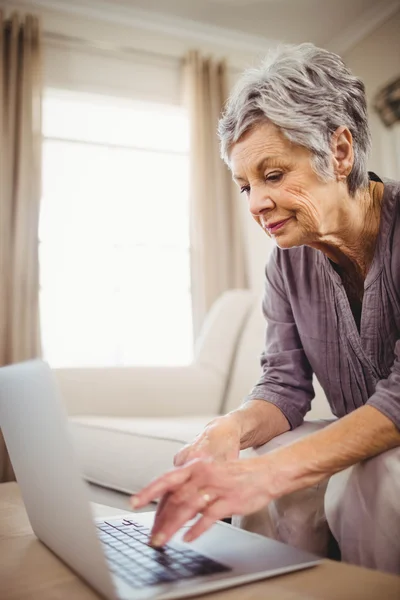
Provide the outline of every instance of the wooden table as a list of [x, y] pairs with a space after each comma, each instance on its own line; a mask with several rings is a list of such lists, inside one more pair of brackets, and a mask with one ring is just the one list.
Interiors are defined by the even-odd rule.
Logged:
[[[0, 600], [93, 600], [99, 597], [42, 544], [35, 537], [30, 526], [17, 484], [16, 483], [0, 484]], [[303, 571], [207, 595], [212, 600], [387, 600], [400, 600], [400, 578], [374, 571], [326, 560], [319, 566]], [[125, 512], [95, 504], [96, 514], [101, 517]]]

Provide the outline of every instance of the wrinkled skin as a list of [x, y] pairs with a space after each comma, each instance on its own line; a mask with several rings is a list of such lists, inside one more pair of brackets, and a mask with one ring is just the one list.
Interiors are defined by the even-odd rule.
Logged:
[[[311, 153], [307, 149], [289, 142], [276, 127], [269, 123], [263, 123], [248, 132], [233, 146], [230, 157], [230, 163], [234, 179], [247, 199], [250, 212], [281, 248], [291, 248], [296, 246], [307, 245], [323, 251], [333, 260], [348, 268], [352, 262], [356, 267], [365, 262], [365, 239], [376, 234], [376, 221], [369, 218], [369, 198], [359, 194], [355, 199], [349, 196], [345, 177], [350, 173], [354, 159], [351, 133], [342, 126], [332, 136], [332, 178], [323, 182], [313, 169]], [[272, 234], [268, 229], [268, 225], [285, 219], [290, 219], [283, 227]]]
[[211, 458], [217, 461], [233, 460], [239, 458], [240, 444], [240, 429], [237, 423], [229, 417], [220, 417], [215, 419], [210, 423], [206, 427], [191, 443], [183, 447], [176, 455], [174, 459], [174, 466], [178, 467], [186, 463], [196, 459], [207, 459]]

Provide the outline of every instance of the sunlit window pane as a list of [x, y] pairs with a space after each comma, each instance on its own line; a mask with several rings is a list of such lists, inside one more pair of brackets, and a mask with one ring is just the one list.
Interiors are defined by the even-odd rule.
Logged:
[[39, 234], [42, 241], [61, 235], [86, 240], [117, 243], [129, 243], [153, 245], [171, 245], [189, 248], [188, 227], [188, 156], [139, 151], [49, 140], [44, 141], [43, 158], [44, 162], [43, 207]]
[[[43, 193], [39, 233], [40, 243], [41, 315], [44, 356], [54, 366], [75, 366], [185, 364], [191, 361], [193, 343], [190, 286], [188, 188], [187, 121], [185, 112], [162, 107], [145, 109], [142, 105], [122, 105], [113, 99], [98, 99], [55, 93], [47, 95], [44, 104]], [[138, 123], [142, 123], [135, 132], [122, 123]], [[149, 128], [145, 143], [140, 137]], [[179, 133], [172, 142], [173, 130]]]

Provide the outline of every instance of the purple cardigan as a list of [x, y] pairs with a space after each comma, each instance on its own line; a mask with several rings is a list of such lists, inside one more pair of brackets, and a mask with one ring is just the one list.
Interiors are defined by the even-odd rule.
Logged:
[[365, 281], [360, 330], [358, 331], [341, 279], [326, 256], [320, 251], [304, 246], [287, 250], [275, 248], [266, 269], [266, 290], [262, 306], [267, 324], [265, 348], [261, 358], [262, 376], [246, 400], [264, 399], [278, 406], [287, 418], [292, 428], [299, 426], [308, 410], [314, 394], [312, 378], [314, 372], [322, 386], [334, 415], [341, 417], [366, 404], [372, 405], [395, 423], [400, 430], [400, 182], [385, 180], [380, 227], [373, 261]]

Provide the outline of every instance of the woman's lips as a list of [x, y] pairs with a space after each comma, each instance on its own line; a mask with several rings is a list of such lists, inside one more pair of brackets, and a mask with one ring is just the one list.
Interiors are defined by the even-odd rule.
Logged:
[[272, 234], [274, 233], [283, 227], [291, 218], [290, 216], [289, 218], [281, 221], [276, 222], [267, 227], [266, 228], [269, 233]]

